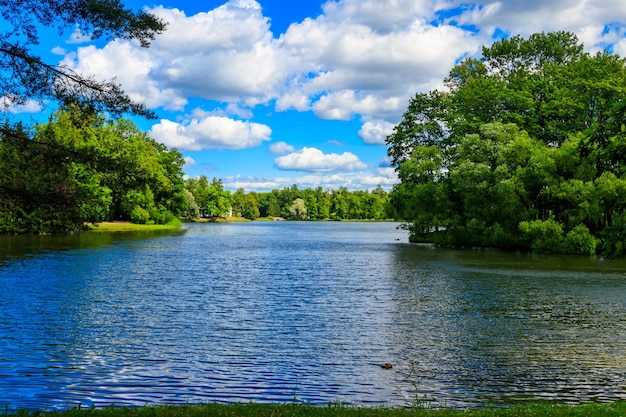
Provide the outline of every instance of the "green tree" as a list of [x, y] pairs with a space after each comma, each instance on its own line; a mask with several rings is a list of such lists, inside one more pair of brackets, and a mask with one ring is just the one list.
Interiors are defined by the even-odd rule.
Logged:
[[260, 217], [280, 217], [281, 215], [280, 205], [278, 199], [276, 190], [269, 193], [262, 193], [258, 195], [259, 207], [259, 211]]
[[252, 192], [247, 194], [243, 200], [243, 205], [241, 209], [241, 215], [245, 218], [251, 220], [255, 220], [260, 216], [259, 205], [256, 193]]
[[625, 234], [621, 232], [624, 225], [623, 182], [626, 178], [626, 134], [623, 98], [626, 81], [626, 68], [624, 59], [604, 52], [592, 55], [583, 52], [583, 47], [570, 32], [534, 34], [527, 39], [517, 36], [497, 42], [484, 49], [482, 59], [466, 59], [454, 67], [445, 81], [448, 91], [419, 94], [411, 101], [402, 121], [388, 138], [389, 154], [401, 181], [392, 191], [390, 200], [397, 216], [408, 221], [412, 239], [433, 241], [444, 244], [508, 247], [526, 247], [534, 250], [570, 253], [591, 253], [598, 250], [607, 255], [623, 253]]
[[182, 184], [182, 157], [178, 151], [160, 145], [136, 128], [131, 122], [122, 119], [108, 120], [90, 111], [84, 112], [78, 106], [68, 106], [53, 115], [48, 123], [37, 126], [29, 133], [20, 126], [4, 125], [0, 140], [0, 189], [1, 231], [5, 233], [33, 233], [75, 230], [82, 227], [84, 223], [115, 219], [126, 219], [144, 223], [167, 223], [183, 212], [185, 201]]
[[331, 203], [330, 194], [322, 189], [322, 187], [317, 187], [315, 190], [315, 197], [317, 202], [318, 214], [318, 219], [322, 220], [331, 218], [330, 217]]

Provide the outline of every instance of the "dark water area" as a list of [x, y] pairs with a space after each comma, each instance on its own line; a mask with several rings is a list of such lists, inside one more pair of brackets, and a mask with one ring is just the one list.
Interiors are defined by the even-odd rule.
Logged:
[[[0, 401], [10, 409], [65, 409], [75, 406], [131, 405], [218, 402], [301, 402], [319, 405], [334, 401], [366, 406], [378, 405], [403, 406], [426, 398], [433, 406], [470, 407], [547, 399], [565, 403], [626, 400], [626, 262], [574, 257], [537, 256], [493, 251], [435, 249], [406, 243], [407, 235], [392, 223], [357, 223], [255, 222], [242, 224], [193, 224], [181, 231], [152, 233], [103, 233], [62, 236], [0, 237]], [[382, 363], [392, 363], [393, 369], [381, 369]]]

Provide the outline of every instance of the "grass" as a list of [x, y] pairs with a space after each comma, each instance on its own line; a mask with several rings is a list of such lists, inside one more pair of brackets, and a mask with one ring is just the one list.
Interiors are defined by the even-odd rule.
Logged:
[[127, 222], [103, 222], [95, 224], [87, 224], [87, 232], [113, 232], [136, 231], [174, 230], [179, 229], [183, 224], [179, 221], [175, 221], [167, 224], [154, 224], [150, 225], [142, 224], [138, 224]]
[[186, 220], [187, 222], [196, 223], [229, 223], [246, 222], [250, 222], [251, 220], [241, 217], [231, 216], [233, 217], [227, 217], [221, 218], [223, 217], [211, 218], [199, 218], [190, 220]]
[[167, 406], [149, 406], [137, 408], [121, 408], [109, 407], [101, 409], [76, 408], [61, 412], [46, 412], [23, 410], [13, 412], [5, 411], [0, 416], [21, 417], [193, 417], [341, 417], [483, 417], [538, 417], [613, 416], [626, 416], [626, 401], [606, 404], [592, 403], [574, 406], [558, 405], [548, 403], [516, 406], [504, 408], [497, 407], [465, 410], [412, 408], [376, 408], [355, 407], [332, 403], [327, 406], [322, 407], [298, 404], [234, 404], [230, 405], [218, 404]]

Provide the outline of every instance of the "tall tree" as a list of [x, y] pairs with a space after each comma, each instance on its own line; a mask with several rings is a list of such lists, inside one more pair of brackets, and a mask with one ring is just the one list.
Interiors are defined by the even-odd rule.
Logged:
[[133, 102], [114, 80], [97, 80], [91, 75], [77, 73], [66, 65], [45, 61], [32, 51], [39, 44], [40, 28], [45, 27], [55, 29], [62, 33], [66, 30], [77, 30], [93, 39], [100, 38], [110, 39], [119, 38], [136, 40], [144, 47], [148, 47], [155, 36], [165, 29], [165, 23], [152, 14], [132, 11], [116, 0], [4, 0], [0, 2], [0, 15], [3, 23], [0, 35], [0, 89], [4, 105], [22, 104], [31, 99], [41, 102], [52, 99], [65, 104], [70, 103], [86, 104], [98, 111], [106, 111], [113, 115], [119, 115], [126, 112], [151, 117], [155, 115], [144, 106]]

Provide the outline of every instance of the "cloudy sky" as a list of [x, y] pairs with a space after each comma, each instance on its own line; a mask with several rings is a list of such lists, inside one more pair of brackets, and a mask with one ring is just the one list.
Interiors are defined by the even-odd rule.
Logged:
[[153, 42], [151, 49], [143, 49], [131, 42], [117, 40], [92, 44], [79, 34], [46, 40], [43, 45], [60, 61], [105, 80], [115, 76], [132, 98], [155, 110], [159, 117], [157, 121], [134, 120], [157, 140], [181, 151], [187, 159], [186, 175], [222, 178], [227, 188], [263, 191], [287, 186], [362, 189], [372, 189], [380, 184], [387, 189], [397, 181], [386, 161], [385, 137], [401, 118], [412, 95], [439, 87], [450, 68], [463, 57], [479, 55], [481, 46], [510, 35], [562, 30], [575, 32], [591, 53], [606, 48], [626, 57], [626, 0], [481, 0], [473, 2], [454, 0], [169, 0], [125, 0], [126, 6], [150, 11], [169, 23], [167, 31]]

